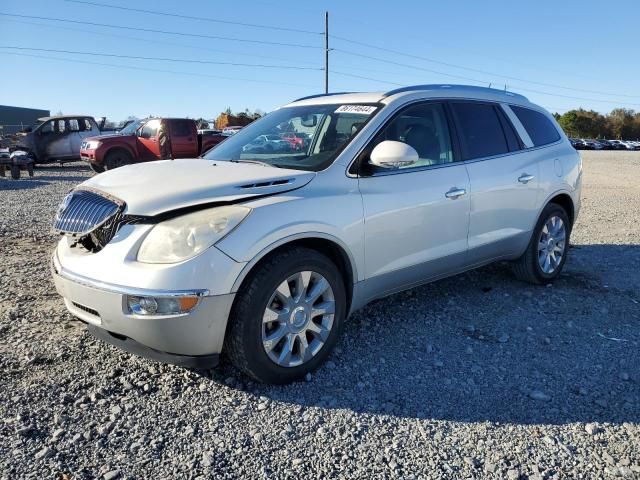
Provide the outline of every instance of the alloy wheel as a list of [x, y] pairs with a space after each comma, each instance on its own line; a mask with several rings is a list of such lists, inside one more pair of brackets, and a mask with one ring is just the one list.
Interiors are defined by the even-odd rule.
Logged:
[[335, 303], [334, 292], [325, 277], [314, 271], [301, 271], [290, 276], [280, 284], [272, 294], [263, 315], [262, 322], [262, 339], [264, 350], [272, 361], [281, 367], [296, 367], [307, 363], [324, 347], [333, 326], [335, 313]]
[[558, 216], [553, 215], [545, 223], [540, 234], [538, 245], [538, 262], [541, 269], [545, 274], [553, 274], [562, 262], [566, 247], [566, 227], [564, 221]]

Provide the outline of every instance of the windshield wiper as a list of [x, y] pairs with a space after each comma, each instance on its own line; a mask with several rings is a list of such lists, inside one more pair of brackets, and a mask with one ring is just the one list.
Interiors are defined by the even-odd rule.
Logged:
[[240, 159], [231, 159], [233, 160], [228, 160], [229, 162], [238, 163], [247, 163], [260, 165], [269, 167], [273, 167], [276, 166], [265, 162], [264, 162], [256, 160]]

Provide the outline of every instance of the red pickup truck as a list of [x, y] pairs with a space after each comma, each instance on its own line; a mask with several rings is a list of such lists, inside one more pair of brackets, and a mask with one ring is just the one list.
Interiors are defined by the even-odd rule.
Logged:
[[90, 167], [97, 173], [116, 168], [127, 164], [173, 158], [196, 158], [228, 137], [216, 134], [198, 134], [196, 123], [193, 119], [161, 118], [152, 118], [133, 122], [115, 134], [87, 138], [81, 143], [80, 155], [81, 159], [89, 163]]

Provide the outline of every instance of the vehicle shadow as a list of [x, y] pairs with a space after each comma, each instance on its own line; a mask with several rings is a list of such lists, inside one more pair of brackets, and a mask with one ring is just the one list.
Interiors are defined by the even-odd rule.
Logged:
[[[43, 187], [49, 185], [50, 181], [45, 181], [40, 178], [28, 177], [24, 177], [18, 180], [14, 180], [9, 178], [4, 178], [0, 177], [0, 191], [25, 190], [29, 189], [33, 189]], [[48, 179], [51, 180], [51, 177]]]
[[217, 382], [231, 383], [258, 396], [267, 396], [273, 401], [407, 418], [424, 418], [465, 422], [545, 423], [562, 424], [573, 422], [640, 422], [640, 245], [579, 245], [571, 250], [565, 273], [551, 286], [533, 286], [516, 281], [507, 264], [498, 264], [424, 286], [374, 302], [352, 316], [346, 323], [341, 340], [328, 362], [312, 375], [311, 381], [285, 386], [261, 385], [239, 376], [228, 366], [213, 372], [201, 372]]

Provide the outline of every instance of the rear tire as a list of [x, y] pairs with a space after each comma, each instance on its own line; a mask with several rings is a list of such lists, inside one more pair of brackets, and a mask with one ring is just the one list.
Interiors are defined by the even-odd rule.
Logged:
[[[296, 247], [275, 254], [258, 265], [244, 282], [237, 295], [229, 320], [225, 342], [225, 353], [235, 367], [259, 382], [274, 384], [284, 384], [301, 379], [323, 363], [333, 348], [339, 336], [346, 313], [346, 297], [344, 281], [338, 269], [332, 261], [317, 251], [300, 247]], [[283, 289], [289, 293], [289, 300], [281, 293]], [[316, 297], [318, 291], [324, 292]]]
[[513, 262], [512, 267], [514, 273], [517, 278], [523, 281], [534, 284], [546, 284], [555, 280], [560, 274], [566, 261], [567, 257], [572, 226], [567, 213], [563, 207], [554, 203], [550, 203], [544, 209], [539, 218], [526, 251], [520, 258]]
[[121, 149], [111, 150], [105, 157], [104, 162], [104, 167], [108, 170], [112, 170], [116, 168], [130, 164], [133, 160], [131, 154], [125, 150]]

